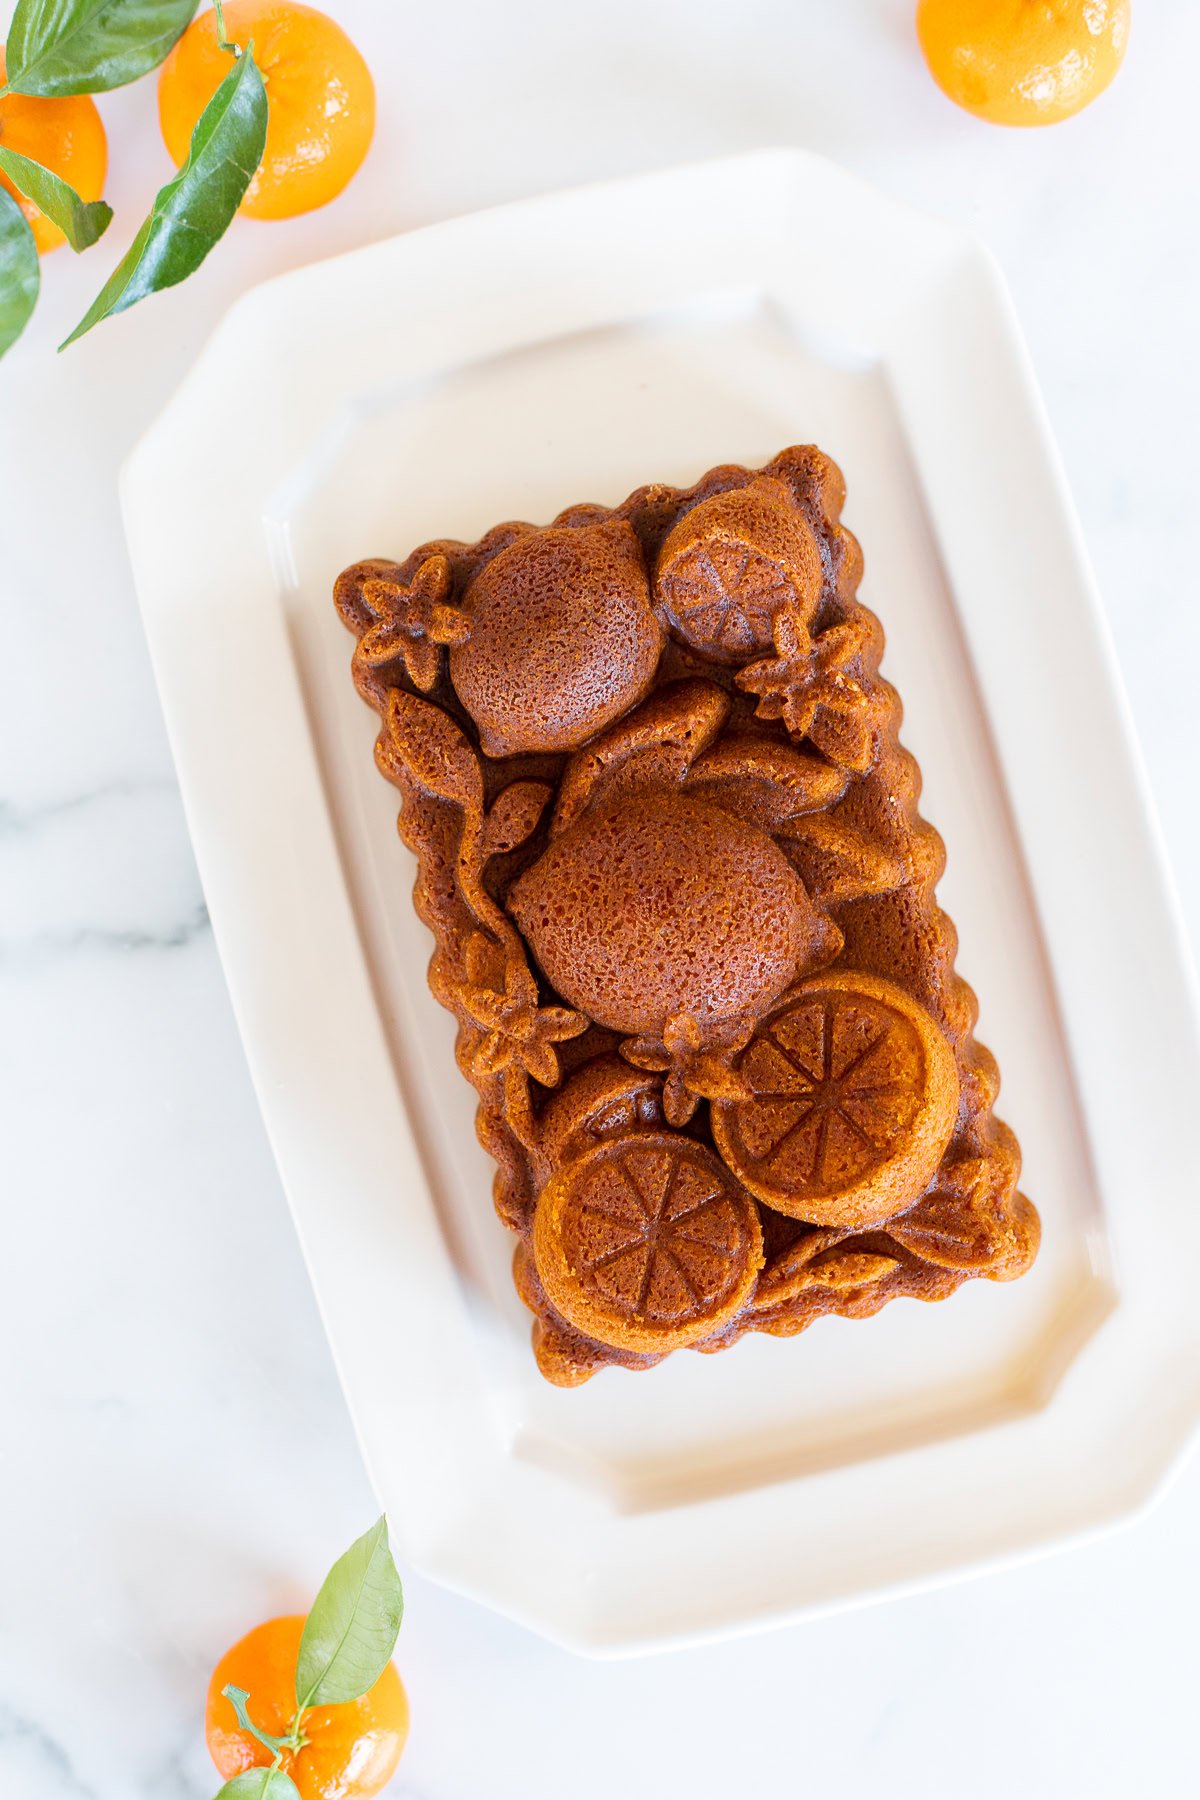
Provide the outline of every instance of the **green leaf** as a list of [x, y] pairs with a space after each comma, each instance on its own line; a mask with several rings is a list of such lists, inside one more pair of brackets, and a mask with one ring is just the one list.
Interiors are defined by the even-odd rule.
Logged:
[[124, 310], [144, 298], [183, 281], [197, 269], [229, 225], [263, 155], [267, 125], [267, 99], [262, 77], [255, 63], [251, 47], [237, 59], [201, 114], [192, 136], [188, 159], [171, 182], [162, 188], [128, 252], [78, 326], [59, 348], [64, 349], [103, 319]]
[[391, 1658], [403, 1615], [403, 1589], [388, 1546], [386, 1518], [382, 1518], [333, 1565], [306, 1620], [299, 1649], [296, 1676], [296, 1697], [301, 1708], [347, 1702], [364, 1695], [379, 1678]]
[[4, 355], [22, 332], [32, 312], [38, 296], [40, 280], [39, 258], [31, 230], [18, 204], [7, 190], [0, 189], [0, 358]]
[[300, 1800], [299, 1791], [290, 1776], [280, 1769], [264, 1767], [244, 1771], [222, 1786], [215, 1800]]
[[222, 1690], [222, 1694], [229, 1702], [234, 1711], [241, 1728], [274, 1754], [287, 1747], [287, 1739], [269, 1734], [254, 1723], [249, 1716], [247, 1708], [249, 1692], [228, 1683]]
[[103, 201], [84, 202], [79, 194], [62, 178], [23, 155], [0, 145], [0, 167], [26, 197], [33, 201], [48, 218], [63, 231], [74, 250], [78, 252], [96, 242], [106, 229], [112, 217], [112, 209]]
[[139, 78], [161, 63], [182, 33], [195, 11], [196, 0], [18, 0], [7, 39], [8, 91], [52, 97], [108, 91]]

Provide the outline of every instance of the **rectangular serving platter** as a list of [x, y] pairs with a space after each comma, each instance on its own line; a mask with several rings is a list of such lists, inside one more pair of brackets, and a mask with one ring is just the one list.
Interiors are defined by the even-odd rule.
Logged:
[[[368, 1466], [407, 1561], [565, 1645], [595, 1655], [646, 1651], [780, 1622], [996, 1564], [1111, 1525], [1150, 1501], [1182, 1454], [1200, 1417], [1200, 1325], [1188, 1291], [1200, 1230], [1185, 1136], [1171, 1129], [1200, 1089], [1196, 991], [1087, 559], [1009, 301], [990, 257], [972, 238], [896, 205], [819, 158], [779, 150], [520, 203], [409, 234], [265, 284], [235, 306], [123, 473], [130, 552], [199, 866], [251, 1070]], [[898, 1301], [872, 1321], [823, 1320], [798, 1340], [752, 1337], [717, 1359], [681, 1353], [647, 1375], [610, 1370], [577, 1391], [551, 1389], [537, 1374], [510, 1274], [512, 1241], [491, 1212], [491, 1164], [473, 1137], [473, 1094], [453, 1064], [453, 1025], [425, 986], [431, 940], [410, 906], [414, 863], [395, 835], [396, 796], [373, 768], [374, 717], [354, 694], [330, 585], [343, 564], [443, 535], [472, 539], [501, 518], [544, 520], [576, 500], [614, 504], [645, 480], [685, 485], [720, 460], [761, 464], [788, 442], [819, 442], [847, 475], [846, 521], [866, 551], [863, 599], [880, 614], [930, 817], [950, 848], [940, 897], [960, 928], [959, 968], [982, 997], [980, 1032], [1005, 1074], [999, 1112], [1016, 1128], [1046, 1235], [1034, 1273], [1011, 1287], [977, 1281], [940, 1306]]]

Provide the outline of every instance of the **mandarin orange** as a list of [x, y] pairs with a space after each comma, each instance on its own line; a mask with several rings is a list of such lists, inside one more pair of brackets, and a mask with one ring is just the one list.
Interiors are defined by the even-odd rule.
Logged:
[[1130, 0], [918, 0], [916, 20], [919, 42], [933, 77], [948, 97], [966, 110], [992, 123], [1019, 126], [1047, 125], [1075, 115], [1110, 84], [1123, 60], [1130, 22]]
[[[33, 160], [68, 182], [86, 202], [101, 198], [107, 169], [107, 141], [104, 126], [93, 100], [88, 97], [46, 98], [12, 94], [0, 98], [0, 145]], [[5, 174], [0, 171], [0, 185], [13, 194], [31, 228], [39, 253], [46, 254], [66, 242], [63, 232], [17, 189]], [[0, 46], [0, 86], [7, 78], [3, 46]]]
[[[288, 0], [232, 0], [223, 8], [228, 39], [243, 47], [253, 42], [255, 59], [263, 74], [268, 100], [268, 124], [264, 156], [239, 209], [255, 219], [282, 219], [320, 207], [337, 196], [356, 173], [370, 148], [375, 122], [374, 85], [365, 61], [339, 24], [316, 9]], [[231, 66], [231, 54], [219, 47], [214, 11], [194, 19], [163, 64], [158, 87], [160, 125], [168, 151], [178, 166], [186, 160], [192, 133], [200, 114]]]
[[[397, 1766], [408, 1734], [409, 1714], [406, 1693], [393, 1664], [389, 1663], [375, 1685], [359, 1700], [311, 1709], [303, 1716], [301, 1747], [285, 1752], [281, 1764], [305, 1800], [368, 1800], [386, 1786]], [[296, 1710], [295, 1675], [304, 1615], [274, 1618], [251, 1631], [224, 1655], [214, 1670], [208, 1690], [205, 1721], [207, 1748], [224, 1780], [250, 1769], [271, 1764], [272, 1753], [239, 1726], [233, 1707], [222, 1693], [227, 1684], [246, 1690], [248, 1716], [271, 1737], [283, 1737], [289, 1733]]]

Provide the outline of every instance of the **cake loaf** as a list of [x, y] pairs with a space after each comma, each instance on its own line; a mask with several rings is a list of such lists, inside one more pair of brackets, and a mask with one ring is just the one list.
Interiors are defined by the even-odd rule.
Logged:
[[435, 539], [397, 561], [369, 558], [338, 577], [335, 603], [355, 638], [353, 680], [380, 718], [376, 762], [401, 793], [400, 832], [418, 862], [414, 904], [435, 938], [429, 984], [458, 1022], [457, 1063], [478, 1092], [477, 1133], [497, 1164], [494, 1207], [518, 1240], [513, 1268], [543, 1375], [570, 1387], [609, 1364], [645, 1370], [675, 1349], [724, 1350], [749, 1330], [793, 1336], [827, 1313], [865, 1318], [900, 1296], [940, 1301], [971, 1276], [1005, 1281], [1026, 1271], [1038, 1250], [1038, 1215], [1020, 1191], [1015, 1135], [994, 1117], [998, 1067], [973, 1036], [976, 998], [955, 970], [956, 933], [934, 898], [944, 847], [917, 810], [919, 769], [898, 742], [899, 698], [880, 673], [880, 622], [857, 599], [862, 554], [840, 520], [845, 488], [837, 466], [814, 447], [790, 447], [761, 470], [718, 466], [689, 489], [643, 486], [616, 508], [576, 504], [547, 526], [501, 523], [473, 545]]

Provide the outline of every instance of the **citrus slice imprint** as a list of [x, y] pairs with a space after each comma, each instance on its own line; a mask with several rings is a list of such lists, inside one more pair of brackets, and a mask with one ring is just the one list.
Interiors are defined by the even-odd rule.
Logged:
[[745, 1186], [774, 1210], [820, 1225], [862, 1227], [896, 1216], [915, 1201], [935, 1173], [950, 1139], [958, 1111], [959, 1083], [952, 1049], [931, 1014], [902, 989], [878, 976], [837, 970], [805, 983], [797, 1000], [761, 1027], [736, 1066], [752, 1090], [752, 1098], [712, 1106], [713, 1133], [720, 1153]]
[[798, 607], [805, 622], [812, 618], [820, 595], [822, 579], [820, 552], [810, 527], [791, 504], [782, 482], [762, 477], [744, 487], [714, 494], [683, 515], [668, 534], [658, 555], [657, 594], [676, 633], [700, 650], [726, 661], [737, 661], [771, 643], [773, 618], [782, 607]]
[[764, 1254], [755, 1204], [703, 1145], [665, 1131], [635, 1133], [600, 1144], [552, 1178], [538, 1201], [533, 1240], [536, 1267], [552, 1304], [571, 1325], [600, 1342], [640, 1353], [666, 1352], [708, 1337], [740, 1309], [753, 1287]]

